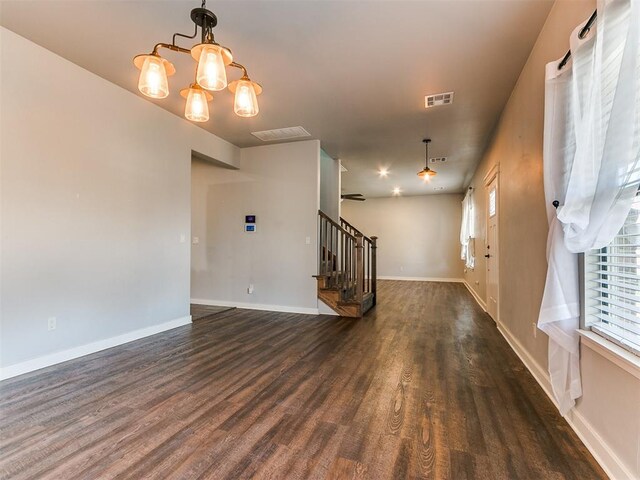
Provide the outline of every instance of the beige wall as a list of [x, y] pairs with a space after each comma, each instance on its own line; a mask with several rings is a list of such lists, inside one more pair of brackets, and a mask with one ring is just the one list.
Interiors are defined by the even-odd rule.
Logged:
[[[224, 169], [196, 160], [192, 165], [192, 235], [199, 238], [199, 243], [192, 245], [191, 274], [191, 297], [197, 303], [243, 306], [251, 308], [317, 313], [316, 271], [317, 267], [317, 212], [319, 205], [320, 144], [316, 140], [255, 147], [242, 149], [239, 170]], [[257, 215], [257, 232], [244, 233], [244, 216], [249, 214]], [[248, 293], [249, 284], [254, 286], [254, 293]]]
[[[500, 327], [533, 372], [547, 372], [547, 336], [540, 331], [534, 332], [545, 282], [547, 226], [542, 174], [544, 84], [545, 64], [562, 56], [568, 47], [569, 35], [576, 25], [586, 19], [595, 9], [595, 1], [566, 0], [555, 4], [506, 106], [482, 161], [471, 183], [474, 188], [479, 231], [476, 251], [478, 259], [476, 270], [465, 272], [465, 279], [486, 302], [485, 269], [485, 228], [486, 196], [483, 179], [493, 165], [499, 165], [500, 209], [499, 233], [500, 253]], [[611, 362], [583, 345], [581, 362], [584, 394], [569, 419], [585, 438], [600, 460], [617, 479], [640, 478], [639, 454], [640, 448], [640, 381]]]
[[[0, 363], [3, 375], [17, 374], [159, 331], [169, 325], [189, 322], [189, 294], [190, 166], [192, 149], [223, 162], [236, 163], [241, 150], [223, 140], [7, 30], [0, 27], [1, 60], [0, 195], [2, 233], [1, 250]], [[56, 317], [57, 329], [48, 331], [48, 318]]]
[[378, 235], [378, 277], [385, 277], [415, 279], [442, 279], [457, 280], [462, 278], [462, 270], [463, 264], [460, 259], [460, 248], [459, 237], [462, 209], [461, 205], [462, 195], [456, 194], [444, 194], [403, 197], [379, 198], [369, 198], [365, 202], [349, 201], [342, 201], [342, 216], [367, 236]]

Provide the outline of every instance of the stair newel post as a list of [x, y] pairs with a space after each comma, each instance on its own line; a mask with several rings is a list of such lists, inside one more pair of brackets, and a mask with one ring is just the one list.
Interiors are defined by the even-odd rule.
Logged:
[[356, 233], [356, 297], [356, 301], [361, 304], [363, 300], [364, 288], [364, 256], [363, 235], [360, 233]]
[[373, 305], [376, 306], [377, 290], [377, 242], [378, 236], [372, 236], [371, 239], [371, 289], [373, 296]]

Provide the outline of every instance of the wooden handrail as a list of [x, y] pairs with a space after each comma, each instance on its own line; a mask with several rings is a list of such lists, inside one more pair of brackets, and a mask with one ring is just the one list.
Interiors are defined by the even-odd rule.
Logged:
[[326, 214], [320, 210], [318, 210], [318, 215], [326, 220], [330, 223], [341, 232], [355, 241], [356, 240], [356, 236], [350, 233], [349, 231], [345, 229]]
[[371, 238], [370, 238], [365, 235], [358, 229], [351, 224], [342, 217], [340, 217], [340, 219], [341, 225], [345, 225], [349, 228], [354, 231], [354, 233], [362, 235], [365, 240], [371, 241]]

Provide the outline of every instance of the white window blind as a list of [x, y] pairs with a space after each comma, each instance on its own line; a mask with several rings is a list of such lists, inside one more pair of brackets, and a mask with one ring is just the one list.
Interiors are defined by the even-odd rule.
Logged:
[[634, 203], [624, 225], [611, 244], [599, 250], [593, 250], [585, 255], [585, 326], [595, 332], [633, 353], [640, 356], [640, 196], [636, 196]]

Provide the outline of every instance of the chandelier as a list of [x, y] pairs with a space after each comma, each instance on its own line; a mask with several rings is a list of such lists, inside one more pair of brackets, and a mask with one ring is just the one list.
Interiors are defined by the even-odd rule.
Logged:
[[[207, 0], [203, 0], [201, 7], [192, 10], [190, 16], [196, 27], [192, 36], [174, 32], [171, 44], [157, 43], [151, 53], [138, 55], [133, 59], [133, 63], [140, 71], [138, 86], [139, 91], [146, 96], [156, 99], [166, 98], [169, 94], [168, 77], [175, 73], [175, 67], [158, 53], [161, 48], [176, 52], [190, 54], [197, 63], [194, 81], [186, 88], [179, 92], [186, 100], [184, 116], [193, 122], [206, 122], [209, 118], [209, 109], [208, 104], [213, 98], [211, 91], [220, 91], [226, 88], [235, 94], [234, 111], [240, 117], [253, 117], [259, 113], [257, 97], [262, 91], [262, 87], [250, 79], [244, 66], [233, 61], [231, 50], [215, 42], [213, 29], [217, 24], [216, 14], [205, 8]], [[176, 45], [176, 37], [192, 39], [198, 35], [198, 26], [201, 30], [201, 41], [189, 50]], [[242, 71], [242, 77], [229, 83], [227, 81], [226, 66], [238, 68]]]
[[423, 139], [423, 143], [425, 143], [425, 168], [418, 172], [417, 175], [425, 181], [437, 174], [434, 170], [430, 169], [428, 165], [428, 146], [432, 139]]

